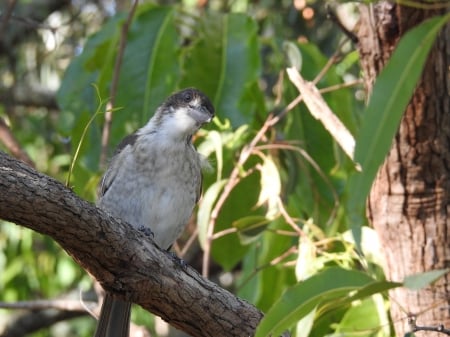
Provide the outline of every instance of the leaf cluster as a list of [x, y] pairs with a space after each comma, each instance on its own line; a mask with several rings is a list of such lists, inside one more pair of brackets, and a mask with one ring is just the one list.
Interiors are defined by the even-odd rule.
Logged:
[[[345, 85], [349, 78], [358, 82], [357, 54], [348, 42], [335, 43], [335, 58], [327, 55], [315, 43], [296, 41], [290, 34], [280, 35], [279, 16], [265, 15], [262, 20], [257, 9], [244, 13], [232, 6], [225, 12], [183, 6], [162, 6], [142, 3], [138, 8], [128, 29], [122, 62], [118, 70], [114, 67], [127, 15], [118, 12], [102, 28], [87, 39], [80, 54], [73, 59], [65, 73], [57, 98], [61, 111], [57, 121], [58, 135], [69, 140], [72, 163], [70, 185], [80, 196], [93, 201], [103, 168], [99, 161], [102, 150], [102, 133], [109, 102], [114, 101], [108, 149], [110, 155], [122, 138], [146, 123], [162, 100], [175, 90], [193, 86], [205, 92], [215, 104], [217, 116], [212, 125], [196, 134], [195, 144], [211, 163], [213, 171], [205, 174], [203, 196], [194, 218], [195, 226], [189, 226], [180, 243], [180, 253], [187, 256], [195, 255], [197, 241], [202, 253], [199, 269], [267, 313], [256, 336], [276, 335], [289, 328], [297, 336], [351, 335], [366, 336], [387, 336], [391, 334], [385, 299], [381, 294], [400, 284], [384, 281], [380, 266], [381, 252], [375, 232], [365, 226], [364, 207], [366, 197], [375, 174], [386, 153], [435, 35], [447, 18], [429, 21], [405, 38], [376, 84], [367, 109], [357, 97], [363, 90]], [[304, 78], [315, 82], [318, 88], [337, 88], [322, 94], [328, 105], [356, 138], [355, 158], [348, 158], [320, 122], [312, 117], [305, 105], [296, 103], [299, 93], [286, 75], [285, 67], [296, 65]], [[2, 277], [5, 293], [26, 266], [26, 258], [18, 265], [5, 263], [16, 254], [28, 254], [33, 251], [44, 259], [49, 251], [29, 247], [39, 245], [20, 230], [11, 226], [11, 236], [1, 239], [4, 270]], [[54, 259], [40, 271], [65, 275], [57, 289], [84, 280], [81, 272], [65, 256]], [[436, 278], [429, 275], [408, 282], [423, 286]], [[117, 89], [112, 101], [111, 92], [115, 70], [118, 76]], [[35, 291], [42, 289], [46, 281], [36, 276]], [[13, 292], [4, 299], [15, 300], [21, 297]], [[24, 235], [23, 243], [13, 239], [18, 235]], [[418, 40], [423, 42], [423, 48], [414, 48]], [[356, 162], [362, 166], [362, 173], [355, 170]], [[56, 296], [49, 288], [45, 296]], [[136, 318], [147, 322], [143, 314]]]

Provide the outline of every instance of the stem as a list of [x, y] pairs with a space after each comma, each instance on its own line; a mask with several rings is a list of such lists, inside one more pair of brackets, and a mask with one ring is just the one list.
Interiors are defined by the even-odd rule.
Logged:
[[108, 146], [110, 137], [110, 133], [112, 122], [112, 114], [114, 109], [117, 90], [120, 72], [123, 56], [127, 41], [127, 36], [129, 28], [138, 4], [138, 0], [135, 0], [130, 11], [126, 20], [122, 27], [120, 40], [119, 45], [118, 53], [115, 62], [110, 92], [110, 98], [108, 103], [106, 104], [105, 119], [103, 127], [101, 143], [100, 166], [104, 168], [108, 154]]

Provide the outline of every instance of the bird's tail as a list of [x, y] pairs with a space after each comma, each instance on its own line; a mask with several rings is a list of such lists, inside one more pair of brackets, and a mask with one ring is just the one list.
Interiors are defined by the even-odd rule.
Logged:
[[123, 301], [113, 297], [110, 293], [107, 292], [103, 301], [100, 316], [94, 337], [129, 337], [130, 316], [131, 308], [131, 302]]

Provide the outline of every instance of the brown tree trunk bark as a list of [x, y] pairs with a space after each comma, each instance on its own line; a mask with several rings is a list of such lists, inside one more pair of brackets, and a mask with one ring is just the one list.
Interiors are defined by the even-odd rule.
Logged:
[[[450, 84], [450, 25], [447, 25], [439, 35], [426, 63], [423, 73], [412, 98], [405, 112], [390, 151], [375, 180], [368, 201], [368, 213], [369, 219], [378, 233], [382, 244], [385, 257], [385, 272], [388, 279], [401, 282], [405, 276], [421, 272], [450, 267]], [[430, 10], [402, 6], [382, 0], [376, 4], [361, 9], [361, 24], [358, 32], [361, 63], [365, 76], [366, 87], [370, 93], [375, 78], [389, 58], [402, 35], [412, 27], [437, 14], [445, 14], [445, 8]], [[390, 293], [391, 303], [391, 313], [397, 336], [402, 336], [410, 330], [407, 317], [417, 317], [417, 325], [435, 326], [442, 324], [450, 328], [450, 276], [446, 276], [432, 286], [419, 291], [410, 291], [404, 288], [394, 290]]]

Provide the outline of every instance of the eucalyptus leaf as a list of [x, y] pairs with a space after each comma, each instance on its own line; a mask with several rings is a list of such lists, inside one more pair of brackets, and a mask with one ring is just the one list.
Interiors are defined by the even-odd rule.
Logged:
[[202, 90], [212, 99], [218, 113], [223, 117], [230, 119], [234, 127], [247, 123], [251, 120], [254, 103], [246, 97], [248, 90], [258, 81], [261, 65], [256, 22], [250, 17], [242, 13], [232, 13], [226, 14], [210, 13], [210, 15], [204, 16], [198, 20], [197, 33], [198, 40], [186, 51], [181, 87], [194, 86]]
[[296, 285], [288, 289], [267, 313], [261, 321], [254, 337], [277, 336], [310, 313], [317, 306], [326, 303], [332, 302], [339, 298], [346, 297], [353, 291], [357, 290], [375, 281], [371, 277], [361, 272], [332, 267], [323, 271]]
[[123, 107], [123, 111], [115, 115], [115, 120], [118, 132], [124, 132], [123, 124], [131, 119], [135, 122], [137, 127], [144, 125], [152, 116], [156, 109], [163, 101], [167, 97], [175, 90], [180, 76], [181, 68], [178, 59], [179, 52], [178, 35], [175, 24], [174, 9], [166, 6], [156, 6], [149, 4], [139, 7], [139, 10], [129, 30], [126, 47], [122, 63], [116, 100], [117, 105]]
[[215, 182], [211, 185], [206, 191], [203, 196], [198, 210], [197, 217], [197, 221], [199, 241], [202, 248], [204, 249], [206, 243], [208, 227], [211, 216], [211, 212], [213, 208], [215, 202], [227, 181], [226, 179]]
[[422, 273], [411, 275], [404, 278], [403, 285], [407, 288], [413, 290], [419, 290], [431, 284], [446, 274], [450, 271], [450, 269], [440, 269], [438, 270], [434, 270]]
[[255, 241], [258, 237], [267, 227], [271, 220], [267, 219], [265, 216], [259, 215], [253, 215], [251, 216], [243, 217], [233, 222], [232, 226], [238, 230], [238, 234], [242, 244], [248, 244]]

